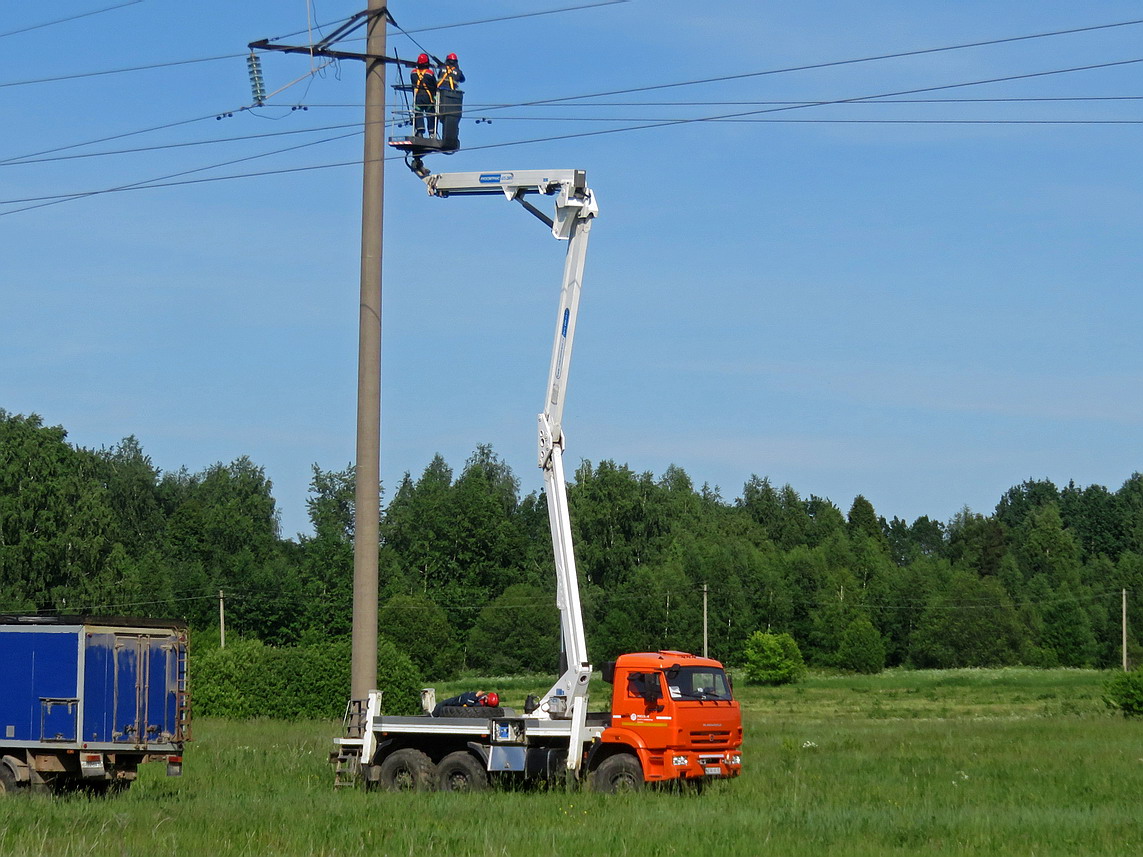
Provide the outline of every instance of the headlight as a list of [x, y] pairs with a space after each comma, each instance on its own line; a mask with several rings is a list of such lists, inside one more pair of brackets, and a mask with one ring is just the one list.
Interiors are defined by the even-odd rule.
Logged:
[[685, 767], [689, 764], [687, 755], [677, 755], [672, 757], [672, 765], [676, 767]]
[[741, 765], [741, 753], [736, 753], [734, 754], [729, 754], [726, 759], [727, 763], [731, 765]]

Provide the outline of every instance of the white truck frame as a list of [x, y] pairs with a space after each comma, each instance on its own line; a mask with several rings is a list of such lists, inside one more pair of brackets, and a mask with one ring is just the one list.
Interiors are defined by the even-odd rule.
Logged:
[[[380, 691], [371, 692], [363, 707], [358, 705], [356, 718], [347, 717], [349, 737], [339, 738], [338, 772], [356, 775], [358, 766], [371, 766], [379, 748], [379, 736], [417, 736], [426, 743], [443, 740], [462, 741], [484, 761], [488, 771], [524, 771], [535, 763], [527, 759], [526, 744], [549, 749], [566, 747], [566, 772], [573, 777], [579, 774], [585, 747], [600, 737], [607, 723], [587, 716], [589, 678], [593, 671], [588, 659], [572, 537], [563, 460], [565, 442], [562, 419], [588, 240], [599, 206], [582, 170], [441, 173], [423, 177], [431, 197], [498, 195], [517, 202], [552, 228], [554, 238], [568, 242], [544, 406], [538, 417], [538, 464], [543, 470], [557, 578], [557, 599], [561, 629], [561, 675], [531, 711], [498, 719], [476, 718], [382, 716]], [[554, 196], [555, 216], [550, 218], [526, 198], [532, 195]]]

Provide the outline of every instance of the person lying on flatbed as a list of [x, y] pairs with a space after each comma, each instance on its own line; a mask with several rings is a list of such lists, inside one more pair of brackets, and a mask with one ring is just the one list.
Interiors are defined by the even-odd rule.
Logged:
[[444, 700], [436, 705], [431, 716], [442, 716], [442, 712], [445, 708], [458, 707], [497, 707], [499, 703], [498, 693], [478, 690], [466, 692]]

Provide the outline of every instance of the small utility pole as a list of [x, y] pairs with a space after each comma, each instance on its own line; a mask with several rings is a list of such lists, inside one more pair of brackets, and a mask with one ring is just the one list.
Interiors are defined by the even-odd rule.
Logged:
[[708, 584], [704, 582], [703, 587], [703, 658], [708, 657]]
[[1121, 625], [1122, 633], [1122, 665], [1124, 673], [1128, 671], [1127, 632], [1127, 590], [1123, 587], [1122, 592]]
[[220, 648], [225, 648], [225, 623], [224, 600], [224, 595], [223, 590], [220, 589], [218, 593], [219, 613], [220, 639]]

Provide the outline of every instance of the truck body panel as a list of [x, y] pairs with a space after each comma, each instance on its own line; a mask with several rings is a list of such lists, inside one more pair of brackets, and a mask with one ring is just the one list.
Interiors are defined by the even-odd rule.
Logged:
[[70, 777], [130, 780], [138, 763], [149, 758], [164, 758], [178, 768], [184, 741], [189, 739], [189, 698], [186, 685], [187, 632], [183, 623], [73, 616], [69, 617], [0, 617], [0, 764], [7, 764], [19, 782], [62, 781]]

